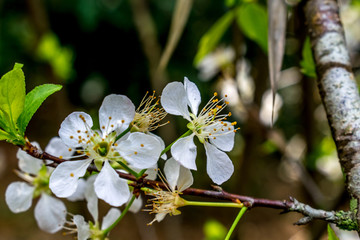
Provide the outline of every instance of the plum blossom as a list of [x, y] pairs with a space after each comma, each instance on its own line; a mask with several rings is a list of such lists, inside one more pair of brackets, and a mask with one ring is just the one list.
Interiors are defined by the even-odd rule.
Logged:
[[161, 98], [161, 103], [163, 107], [169, 114], [180, 115], [184, 118], [189, 121], [187, 127], [192, 131], [190, 135], [181, 138], [174, 143], [171, 148], [171, 153], [174, 159], [187, 169], [197, 170], [195, 162], [197, 153], [197, 149], [193, 139], [195, 135], [205, 148], [207, 159], [207, 172], [211, 179], [217, 184], [221, 184], [230, 178], [234, 170], [233, 164], [225, 152], [231, 151], [233, 147], [235, 133], [237, 129], [233, 129], [236, 122], [231, 123], [224, 120], [232, 114], [219, 114], [228, 103], [223, 99], [218, 100], [216, 92], [198, 115], [198, 110], [201, 100], [200, 93], [196, 85], [185, 77], [184, 84], [180, 82], [173, 82], [168, 84], [164, 89]]
[[[24, 150], [20, 150], [16, 153], [19, 160], [19, 167], [21, 171], [15, 171], [22, 178], [29, 183], [19, 181], [11, 183], [6, 190], [5, 196], [6, 202], [12, 212], [17, 213], [26, 211], [32, 206], [32, 199], [40, 196], [39, 200], [36, 205], [34, 213], [39, 228], [50, 233], [54, 233], [62, 229], [66, 219], [66, 208], [63, 202], [51, 196], [51, 192], [49, 188], [49, 178], [52, 168], [48, 167], [41, 161], [29, 155]], [[58, 152], [62, 152], [64, 155], [68, 154], [68, 150], [64, 151], [64, 146], [59, 138], [52, 138], [45, 150], [49, 153], [54, 154], [53, 150], [56, 146]], [[40, 149], [39, 145], [34, 142], [33, 145]]]
[[166, 180], [170, 188], [165, 191], [161, 189], [156, 189], [153, 191], [145, 192], [146, 194], [155, 197], [149, 200], [153, 204], [147, 205], [152, 207], [151, 213], [156, 213], [155, 217], [153, 221], [148, 224], [150, 225], [156, 221], [160, 222], [164, 219], [167, 214], [172, 215], [177, 215], [181, 213], [178, 208], [186, 205], [184, 200], [180, 196], [181, 192], [190, 187], [193, 183], [193, 177], [190, 170], [180, 165], [177, 161], [171, 158], [165, 162], [164, 169]]
[[119, 178], [118, 174], [111, 165], [112, 163], [119, 162], [141, 169], [149, 168], [155, 165], [162, 150], [161, 143], [153, 136], [138, 132], [131, 133], [118, 139], [118, 135], [125, 131], [129, 126], [135, 115], [135, 108], [132, 102], [125, 96], [112, 94], [105, 98], [99, 110], [100, 131], [92, 130], [93, 122], [90, 116], [83, 112], [73, 112], [64, 120], [59, 131], [59, 135], [65, 144], [69, 147], [69, 151], [75, 148], [82, 148], [76, 152], [87, 159], [81, 160], [65, 161], [56, 168], [50, 178], [50, 187], [56, 196], [61, 197], [68, 197], [75, 193], [80, 180], [85, 174], [92, 161], [100, 172], [94, 182], [95, 192], [98, 197], [113, 206], [120, 206], [126, 202], [130, 196], [130, 192], [126, 180]]
[[[72, 218], [72, 222], [66, 222], [71, 227], [63, 227], [71, 232], [68, 233], [77, 233], [77, 239], [81, 240], [92, 239], [103, 239], [104, 235], [104, 230], [110, 226], [120, 217], [121, 213], [119, 209], [113, 208], [110, 209], [105, 217], [103, 218], [101, 228], [98, 218], [99, 218], [98, 207], [98, 200], [97, 195], [95, 191], [94, 184], [98, 176], [92, 175], [86, 180], [82, 186], [83, 187], [80, 191], [84, 192], [84, 195], [87, 202], [87, 207], [93, 219], [93, 221], [86, 222], [83, 216], [79, 215], [74, 215]], [[75, 224], [76, 228], [72, 228]]]

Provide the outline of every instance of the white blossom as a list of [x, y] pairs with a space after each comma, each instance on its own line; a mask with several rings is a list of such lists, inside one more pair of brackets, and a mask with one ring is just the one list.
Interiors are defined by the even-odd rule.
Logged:
[[197, 170], [195, 161], [197, 153], [196, 145], [194, 143], [194, 135], [198, 138], [200, 142], [204, 144], [207, 158], [207, 172], [211, 179], [217, 184], [221, 184], [230, 178], [234, 170], [233, 164], [230, 159], [224, 151], [228, 152], [233, 148], [236, 129], [234, 129], [235, 122], [231, 123], [225, 120], [232, 114], [219, 114], [228, 103], [223, 99], [217, 100], [217, 93], [214, 93], [214, 96], [198, 114], [198, 110], [201, 100], [200, 93], [195, 84], [191, 82], [185, 76], [184, 83], [176, 82], [170, 83], [164, 88], [161, 99], [161, 104], [168, 113], [182, 116], [189, 121], [187, 126], [193, 132], [188, 136], [181, 138], [174, 143], [171, 148], [171, 153], [174, 159], [187, 169]]
[[[26, 211], [31, 207], [33, 198], [40, 196], [35, 208], [34, 214], [38, 225], [42, 230], [50, 233], [54, 233], [62, 229], [66, 219], [66, 208], [63, 202], [51, 196], [48, 184], [49, 180], [49, 176], [52, 169], [48, 167], [46, 167], [42, 161], [29, 155], [24, 150], [20, 150], [16, 153], [19, 160], [19, 167], [21, 171], [17, 171], [16, 173], [27, 182], [14, 182], [10, 184], [6, 190], [5, 196], [6, 202], [12, 212], [17, 213]], [[46, 148], [52, 148], [54, 142], [51, 141], [58, 141], [53, 139], [52, 139]], [[41, 151], [40, 147], [36, 142], [31, 144], [35, 146]]]
[[96, 195], [101, 199], [113, 206], [120, 206], [129, 200], [130, 192], [126, 180], [119, 178], [118, 173], [112, 168], [111, 163], [119, 161], [132, 166], [143, 169], [151, 167], [156, 163], [163, 148], [160, 142], [153, 136], [138, 132], [128, 134], [117, 140], [117, 135], [121, 133], [128, 128], [135, 115], [135, 108], [131, 101], [125, 96], [121, 95], [109, 95], [104, 100], [100, 108], [99, 113], [100, 131], [96, 131], [92, 130], [93, 123], [91, 118], [88, 114], [81, 112], [73, 112], [64, 120], [59, 131], [59, 136], [70, 149], [81, 147], [81, 150], [77, 150], [81, 155], [88, 158], [83, 160], [67, 161], [60, 164], [54, 171], [50, 178], [50, 189], [59, 197], [69, 197], [75, 192], [79, 184], [80, 178], [84, 176], [90, 164], [94, 162], [96, 167], [100, 172], [94, 182]]

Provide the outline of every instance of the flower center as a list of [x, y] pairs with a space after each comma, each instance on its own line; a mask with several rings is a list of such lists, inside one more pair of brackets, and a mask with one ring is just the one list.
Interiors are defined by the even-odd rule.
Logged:
[[109, 143], [104, 141], [99, 143], [94, 147], [94, 150], [102, 157], [106, 157], [109, 151]]

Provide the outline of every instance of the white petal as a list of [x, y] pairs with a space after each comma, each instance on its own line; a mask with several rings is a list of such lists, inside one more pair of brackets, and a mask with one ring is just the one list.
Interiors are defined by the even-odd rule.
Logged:
[[[82, 140], [83, 138], [87, 139], [88, 132], [93, 125], [93, 121], [89, 115], [83, 112], [73, 112], [65, 118], [65, 119], [62, 123], [59, 131], [59, 135], [62, 140], [67, 146], [72, 147], [79, 147], [83, 145], [83, 143], [79, 143], [79, 136]], [[85, 121], [85, 122], [82, 120], [82, 116]]]
[[182, 138], [175, 142], [171, 148], [171, 153], [175, 160], [176, 160], [186, 168], [194, 170], [198, 169], [196, 167], [195, 159], [196, 161], [197, 150], [193, 140], [194, 135], [193, 134], [189, 136]]
[[[161, 146], [162, 152], [165, 148], [165, 144], [162, 138], [150, 132], [148, 133], [147, 134], [152, 136], [158, 140]], [[160, 157], [164, 160], [168, 159], [167, 158], [167, 154], [165, 153]]]
[[77, 188], [75, 192], [70, 196], [67, 199], [70, 201], [80, 201], [85, 199], [85, 193], [86, 181], [83, 179], [79, 179]]
[[66, 208], [63, 202], [59, 200], [44, 193], [43, 192], [35, 208], [34, 214], [39, 227], [42, 230], [50, 233], [54, 233], [61, 230], [66, 220]]
[[88, 223], [84, 221], [84, 217], [80, 215], [75, 215], [73, 218], [73, 222], [74, 222], [77, 228], [77, 236], [78, 240], [87, 240], [91, 235], [90, 228]]
[[93, 218], [94, 222], [97, 222], [98, 220], [98, 198], [95, 192], [94, 185], [94, 183], [98, 175], [91, 175], [86, 181], [85, 194], [84, 192], [87, 203], [87, 207], [89, 211]]
[[135, 114], [135, 106], [127, 96], [121, 95], [111, 94], [104, 98], [103, 102], [99, 110], [99, 118], [100, 126], [104, 135], [108, 134], [115, 130], [118, 133], [120, 133], [126, 129], [134, 118]]
[[119, 209], [115, 208], [111, 208], [103, 219], [102, 223], [101, 230], [103, 230], [109, 227], [120, 217], [121, 213]]
[[167, 84], [165, 88], [164, 88], [160, 99], [162, 107], [166, 110], [165, 111], [171, 114], [176, 115], [180, 115], [190, 121], [191, 120], [189, 115], [188, 106], [189, 100], [188, 102], [187, 94], [186, 92], [183, 84], [179, 82], [172, 82], [168, 84]]
[[12, 182], [7, 188], [5, 194], [5, 199], [8, 206], [12, 212], [17, 213], [25, 211], [29, 209], [32, 203], [33, 195], [33, 194], [35, 187], [31, 186], [28, 184], [24, 182]]
[[205, 142], [205, 147], [207, 159], [207, 172], [210, 177], [213, 181], [215, 183], [219, 185], [228, 180], [231, 176], [234, 170], [234, 167], [232, 162], [228, 156], [227, 155], [227, 154], [221, 151], [214, 146], [207, 142]]
[[145, 169], [154, 166], [157, 162], [161, 153], [162, 149], [161, 145], [158, 140], [154, 137], [150, 135], [144, 133], [136, 132], [131, 134], [127, 139], [123, 141], [119, 141], [116, 149], [125, 160], [129, 162], [129, 164], [136, 168], [141, 169]]
[[204, 131], [208, 131], [212, 133], [212, 136], [216, 137], [215, 138], [209, 137], [211, 143], [213, 144], [221, 150], [226, 152], [231, 151], [234, 145], [234, 136], [235, 138], [234, 126], [232, 126], [230, 122], [223, 122], [228, 126], [224, 126], [224, 125], [219, 123], [213, 124], [204, 129], [206, 130]]
[[[37, 175], [43, 164], [43, 161], [39, 159], [33, 157], [28, 154], [24, 151], [19, 149], [17, 152], [16, 156], [19, 160], [18, 164], [21, 171], [32, 174]], [[36, 142], [31, 142], [31, 144], [35, 146], [41, 151], [41, 149], [38, 143]]]
[[87, 168], [90, 164], [92, 160], [90, 159], [85, 159], [87, 160], [67, 161], [62, 163], [58, 166], [56, 168], [53, 172], [50, 177], [49, 186], [53, 193], [58, 197], [63, 197], [65, 198], [71, 196], [76, 190], [79, 182], [79, 178], [85, 175]]
[[197, 87], [193, 82], [189, 81], [187, 77], [185, 77], [184, 80], [184, 87], [186, 91], [190, 106], [193, 114], [196, 115], [197, 115], [199, 104], [200, 106], [201, 100], [201, 96], [199, 91]]
[[175, 160], [174, 158], [170, 158], [165, 162], [164, 171], [166, 178], [167, 181], [171, 189], [174, 191], [177, 185], [178, 180], [180, 172], [180, 163]]
[[145, 171], [145, 174], [147, 174], [146, 179], [155, 180], [157, 178], [157, 174], [158, 166], [156, 163], [154, 166], [152, 166]]
[[180, 172], [179, 177], [177, 183], [178, 190], [181, 192], [190, 187], [193, 183], [193, 177], [191, 171], [189, 169], [185, 168], [182, 166], [180, 166]]
[[121, 179], [115, 171], [106, 160], [103, 167], [101, 171], [97, 177], [94, 184], [96, 193], [98, 197], [103, 200], [109, 204], [113, 206], [120, 206], [128, 201], [130, 194], [129, 188], [126, 180]]
[[58, 156], [57, 157], [61, 156], [66, 159], [67, 158], [71, 157], [72, 155], [75, 151], [75, 149], [72, 149], [72, 151], [69, 151], [69, 147], [65, 145], [61, 138], [57, 137], [53, 137], [49, 142], [44, 151], [54, 156]]
[[163, 220], [167, 214], [168, 213], [166, 213], [160, 212], [162, 213], [158, 213], [156, 214], [154, 220], [153, 218], [153, 222], [152, 220], [148, 225], [152, 225], [152, 223], [156, 221], [159, 222]]
[[132, 205], [130, 206], [129, 211], [133, 213], [135, 213], [139, 212], [143, 205], [143, 202], [140, 194], [139, 197], [134, 200]]

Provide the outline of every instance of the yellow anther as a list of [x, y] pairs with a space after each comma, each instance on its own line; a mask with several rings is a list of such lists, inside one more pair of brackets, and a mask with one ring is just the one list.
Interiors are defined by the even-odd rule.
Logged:
[[142, 144], [139, 146], [144, 147], [144, 145]]
[[70, 176], [73, 177], [74, 177], [74, 173], [70, 173]]
[[216, 92], [214, 92], [214, 96], [217, 96], [219, 94]]

